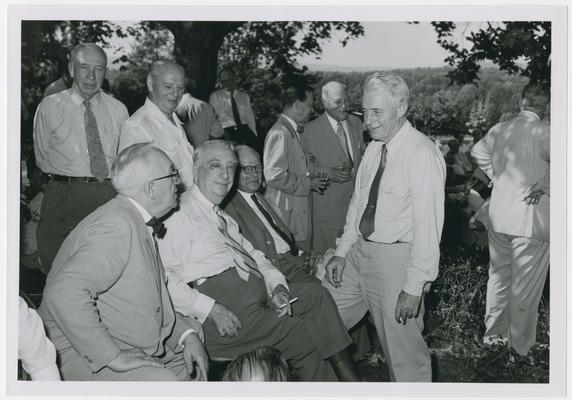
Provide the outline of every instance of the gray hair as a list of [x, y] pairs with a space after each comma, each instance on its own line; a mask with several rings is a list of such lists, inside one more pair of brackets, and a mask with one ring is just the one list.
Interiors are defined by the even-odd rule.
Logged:
[[105, 65], [107, 65], [107, 56], [104, 50], [99, 46], [94, 43], [81, 43], [77, 45], [71, 50], [70, 57], [70, 61], [74, 61], [78, 53], [84, 50], [93, 50], [97, 51], [101, 53], [105, 59]]
[[156, 147], [150, 142], [143, 142], [131, 145], [120, 152], [112, 166], [111, 171], [111, 177], [112, 183], [117, 192], [124, 195], [131, 196], [137, 194], [140, 189], [143, 182], [150, 177], [156, 166], [156, 161], [162, 157], [170, 161], [169, 157], [161, 150]]
[[328, 102], [331, 96], [331, 92], [335, 89], [340, 89], [347, 90], [347, 86], [345, 84], [335, 81], [330, 81], [323, 85], [321, 92], [321, 96], [322, 100], [323, 103]]
[[364, 92], [368, 91], [381, 89], [386, 91], [399, 103], [403, 102], [408, 103], [409, 99], [409, 89], [405, 80], [401, 77], [397, 75], [381, 72], [375, 72], [366, 78], [364, 85]]
[[217, 147], [222, 147], [226, 148], [234, 154], [234, 146], [229, 142], [225, 140], [216, 139], [214, 140], [209, 140], [203, 143], [196, 148], [193, 157], [193, 162], [194, 166], [199, 166], [203, 164], [205, 156], [212, 148]]
[[246, 145], [236, 145], [238, 146], [234, 146], [234, 151], [238, 158], [240, 163], [240, 153], [249, 152], [257, 157], [258, 161], [261, 161], [260, 155], [252, 148]]

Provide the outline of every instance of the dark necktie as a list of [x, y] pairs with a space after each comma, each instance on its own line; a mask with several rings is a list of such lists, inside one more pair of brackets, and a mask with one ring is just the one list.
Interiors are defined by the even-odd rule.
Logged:
[[152, 227], [154, 234], [157, 238], [161, 239], [165, 236], [166, 232], [166, 227], [163, 225], [165, 224], [155, 217], [152, 217], [147, 223], [146, 221], [146, 225]]
[[233, 92], [230, 93], [232, 111], [234, 120], [237, 128], [238, 127], [242, 125], [242, 123], [240, 117], [240, 116], [236, 102], [234, 96]]
[[360, 232], [365, 240], [374, 232], [374, 226], [376, 209], [380, 182], [386, 163], [387, 145], [383, 143], [379, 166], [370, 188], [367, 205], [362, 215], [359, 227]]
[[86, 134], [88, 153], [90, 161], [90, 172], [98, 181], [103, 182], [107, 177], [109, 172], [99, 133], [96, 119], [91, 107], [89, 100], [85, 100], [84, 103], [85, 107], [84, 118], [84, 122]]
[[290, 253], [293, 255], [298, 255], [298, 250], [294, 242], [289, 235], [285, 232], [276, 224], [274, 220], [270, 214], [265, 208], [257, 197], [255, 193], [250, 196], [260, 211], [264, 216], [273, 229], [277, 232], [280, 237], [287, 243], [290, 248]]
[[218, 221], [218, 228], [224, 238], [226, 245], [233, 251], [233, 259], [237, 267], [241, 269], [248, 274], [252, 273], [259, 278], [263, 279], [262, 275], [258, 269], [256, 262], [246, 251], [241, 244], [231, 237], [228, 231], [228, 225], [219, 206], [215, 206], [215, 211]]
[[353, 162], [349, 146], [348, 139], [347, 141], [345, 130], [342, 123], [338, 121], [337, 134], [339, 138], [340, 142], [340, 143], [346, 154], [349, 161], [353, 164]]

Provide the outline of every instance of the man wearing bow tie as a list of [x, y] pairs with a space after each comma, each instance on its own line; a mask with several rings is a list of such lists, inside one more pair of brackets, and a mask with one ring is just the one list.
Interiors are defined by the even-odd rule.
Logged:
[[161, 381], [190, 380], [193, 373], [198, 380], [207, 380], [208, 359], [202, 343], [202, 329], [199, 323], [174, 312], [169, 296], [163, 268], [152, 229], [147, 222], [165, 215], [177, 205], [176, 194], [177, 173], [168, 157], [160, 150], [147, 143], [141, 143], [129, 147], [120, 153], [111, 171], [113, 185], [119, 194], [81, 221], [63, 243], [47, 279], [42, 303], [39, 310], [49, 336], [57, 350], [62, 378], [66, 380], [125, 381]]
[[305, 251], [309, 251], [311, 247], [311, 191], [321, 193], [327, 188], [327, 180], [318, 171], [314, 171], [312, 166], [307, 160], [301, 142], [301, 135], [303, 135], [303, 124], [308, 121], [313, 109], [313, 94], [309, 87], [300, 82], [294, 82], [286, 86], [282, 96], [283, 110], [277, 121], [270, 129], [265, 140], [263, 156], [264, 174], [268, 186], [265, 193], [265, 197], [288, 227], [293, 235], [298, 247]]

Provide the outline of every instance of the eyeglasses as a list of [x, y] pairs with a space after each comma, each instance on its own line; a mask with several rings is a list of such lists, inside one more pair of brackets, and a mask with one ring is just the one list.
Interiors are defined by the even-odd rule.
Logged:
[[177, 169], [174, 169], [172, 173], [168, 175], [153, 179], [150, 181], [156, 181], [164, 179], [171, 178], [176, 182], [178, 181], [179, 177], [179, 173]]
[[248, 175], [261, 172], [263, 171], [263, 166], [260, 164], [259, 164], [255, 166], [254, 165], [240, 166], [240, 170], [246, 174]]

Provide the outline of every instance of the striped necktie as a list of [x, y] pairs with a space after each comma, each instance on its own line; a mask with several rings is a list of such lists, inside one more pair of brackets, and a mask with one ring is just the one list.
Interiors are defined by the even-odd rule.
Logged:
[[84, 116], [84, 121], [87, 143], [88, 153], [90, 161], [90, 172], [99, 182], [103, 182], [107, 177], [109, 171], [100, 136], [95, 116], [91, 108], [90, 100], [84, 100], [85, 109]]
[[218, 220], [218, 229], [223, 236], [227, 247], [231, 249], [233, 254], [233, 259], [235, 262], [236, 266], [248, 274], [252, 273], [259, 278], [264, 279], [258, 269], [256, 262], [246, 251], [241, 244], [231, 237], [228, 231], [228, 225], [219, 206], [215, 205], [214, 210]]
[[363, 239], [367, 239], [374, 231], [375, 225], [374, 227], [376, 209], [379, 190], [379, 186], [382, 175], [386, 165], [387, 145], [383, 143], [378, 169], [375, 175], [370, 188], [367, 205], [363, 213], [360, 221], [359, 230], [362, 235]]
[[347, 140], [345, 130], [342, 123], [338, 122], [337, 130], [337, 134], [341, 145], [348, 159], [352, 164], [353, 162], [351, 154], [349, 147], [349, 144]]
[[271, 226], [282, 239], [286, 242], [290, 249], [290, 253], [293, 255], [298, 255], [298, 250], [295, 243], [289, 235], [281, 229], [279, 225], [276, 223], [271, 215], [265, 208], [257, 197], [256, 193], [252, 193], [251, 198], [255, 204]]

